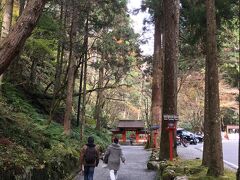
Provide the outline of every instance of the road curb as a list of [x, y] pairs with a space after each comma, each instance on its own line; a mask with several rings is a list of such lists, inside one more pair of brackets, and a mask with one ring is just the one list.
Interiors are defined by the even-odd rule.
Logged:
[[225, 160], [223, 160], [225, 164], [226, 164], [230, 167], [236, 170], [238, 169], [238, 166], [235, 165]]

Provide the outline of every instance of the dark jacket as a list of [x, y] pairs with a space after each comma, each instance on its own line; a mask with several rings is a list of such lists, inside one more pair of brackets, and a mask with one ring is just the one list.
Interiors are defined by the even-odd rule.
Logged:
[[[99, 161], [99, 150], [98, 146], [97, 146], [94, 144], [86, 144], [86, 146], [85, 144], [81, 150], [80, 155], [80, 169], [82, 169], [82, 166], [92, 166], [94, 167], [98, 165]], [[97, 151], [96, 155], [96, 159], [94, 163], [92, 164], [88, 164], [85, 162], [85, 158], [84, 158], [86, 150], [87, 150], [87, 147], [95, 147], [96, 149], [96, 153]]]
[[113, 143], [108, 147], [108, 148], [106, 152], [106, 156], [108, 156], [108, 168], [111, 170], [119, 170], [120, 166], [120, 158], [124, 163], [125, 159], [123, 156], [122, 150], [119, 144]]

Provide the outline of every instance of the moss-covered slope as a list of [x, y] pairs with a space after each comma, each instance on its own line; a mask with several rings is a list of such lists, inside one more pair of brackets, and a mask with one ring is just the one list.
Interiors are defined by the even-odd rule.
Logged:
[[[48, 125], [47, 115], [37, 113], [42, 111], [40, 111], [31, 105], [31, 101], [26, 99], [18, 90], [11, 86], [8, 86], [3, 97], [0, 97], [0, 178], [2, 179], [63, 179], [69, 175], [74, 169], [78, 168], [79, 151], [81, 147], [85, 142], [79, 142], [79, 133], [76, 127], [69, 138], [63, 134], [63, 129], [62, 125], [53, 122]], [[93, 135], [97, 144], [98, 144], [104, 149], [110, 141], [110, 137], [108, 133], [98, 132], [90, 128], [86, 128], [86, 136]]]

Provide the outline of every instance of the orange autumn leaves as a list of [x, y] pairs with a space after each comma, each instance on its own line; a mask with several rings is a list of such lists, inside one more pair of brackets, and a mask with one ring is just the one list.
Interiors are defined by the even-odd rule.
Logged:
[[[114, 38], [112, 39], [116, 41], [115, 42], [119, 45], [125, 45], [123, 44], [129, 45], [130, 44], [129, 41], [119, 38], [116, 38], [115, 36], [111, 37]], [[138, 54], [134, 51], [129, 51], [128, 54], [130, 56], [135, 56]]]

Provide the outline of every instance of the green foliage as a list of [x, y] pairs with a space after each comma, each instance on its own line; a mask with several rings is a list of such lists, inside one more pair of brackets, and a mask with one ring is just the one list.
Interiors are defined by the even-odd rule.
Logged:
[[0, 144], [0, 150], [1, 148], [0, 154], [1, 160], [0, 167], [4, 169], [10, 168], [8, 167], [12, 165], [11, 162], [11, 160], [15, 160], [14, 163], [15, 166], [21, 166], [24, 168], [31, 165], [36, 165], [36, 163], [34, 160], [30, 159], [29, 158], [30, 153], [26, 152], [23, 146], [12, 144], [8, 146], [7, 146]]
[[92, 10], [91, 17], [91, 22], [93, 25], [95, 30], [98, 31], [101, 29], [108, 27], [113, 25], [114, 21], [114, 20], [118, 14], [126, 13], [125, 12], [125, 10], [127, 2], [126, 0], [116, 1], [112, 0], [108, 0], [104, 2], [102, 2], [100, 1], [96, 3], [91, 3], [91, 6], [90, 6]]
[[191, 130], [192, 131], [193, 130], [193, 126], [192, 126], [191, 122], [179, 122], [179, 127], [183, 128], [187, 130]]
[[235, 173], [231, 171], [227, 170], [224, 171], [224, 176], [217, 177], [207, 176], [207, 167], [201, 166], [201, 160], [184, 160], [176, 159], [175, 161], [166, 163], [168, 164], [167, 165], [166, 167], [165, 165], [159, 174], [163, 176], [159, 178], [161, 179], [165, 176], [166, 177], [173, 176], [173, 180], [175, 176], [188, 176], [186, 177], [190, 180], [234, 180], [236, 177]]
[[[38, 113], [38, 110], [32, 106], [31, 101], [27, 100], [25, 95], [20, 91], [10, 84], [6, 83], [4, 86], [4, 97], [1, 96], [0, 101], [0, 176], [3, 174], [9, 174], [9, 177], [13, 175], [15, 176], [25, 174], [29, 168], [29, 173], [38, 169], [37, 171], [44, 171], [47, 177], [50, 177], [54, 179], [62, 179], [78, 167], [79, 154], [81, 146], [87, 141], [80, 142], [79, 137], [79, 129], [74, 129], [72, 134], [68, 137], [63, 134], [63, 129], [62, 125], [53, 122], [49, 126], [46, 115]], [[86, 137], [90, 135], [94, 136], [96, 144], [100, 145], [101, 149], [104, 149], [110, 142], [110, 136], [108, 131], [101, 132], [95, 131], [90, 127], [86, 129]]]
[[[107, 23], [103, 29], [103, 33], [101, 33], [101, 39], [99, 38], [96, 42], [96, 48], [99, 54], [103, 55], [100, 61], [95, 62], [91, 65], [97, 69], [103, 65], [106, 71], [110, 71], [112, 75], [111, 79], [118, 83], [129, 71], [131, 67], [136, 60], [137, 52], [138, 48], [137, 41], [138, 36], [134, 32], [130, 25], [129, 18], [125, 10], [126, 6], [126, 1], [111, 1], [111, 4], [107, 5], [106, 4], [102, 7], [100, 2], [100, 7], [103, 8], [98, 10], [103, 12], [94, 14], [99, 18], [104, 17], [106, 18], [103, 21], [107, 22], [109, 18], [112, 18], [110, 23]], [[112, 15], [105, 17], [107, 14], [109, 13]], [[110, 5], [113, 9], [108, 9]]]
[[46, 33], [47, 32], [55, 32], [59, 30], [59, 26], [57, 22], [53, 19], [51, 14], [46, 12], [45, 14], [44, 12], [39, 20], [37, 27], [40, 29], [44, 29]]
[[101, 148], [102, 149], [106, 149], [106, 148], [111, 142], [111, 132], [107, 130], [104, 129], [100, 131], [94, 130], [90, 127], [86, 127], [85, 132], [85, 138], [84, 143], [87, 142], [87, 137], [89, 136], [93, 136], [96, 144], [98, 144]]
[[[200, 58], [202, 55], [206, 53], [206, 16], [205, 5], [204, 1], [186, 0], [181, 0], [180, 17], [180, 47], [181, 57], [179, 63], [180, 70], [185, 72], [189, 69], [193, 69], [193, 67], [200, 69], [204, 67], [205, 61]], [[240, 38], [239, 37], [238, 29], [239, 25], [238, 10], [238, 0], [220, 0], [216, 2], [216, 13], [217, 35], [217, 40], [218, 50], [221, 51], [226, 48], [231, 49], [238, 47], [238, 41], [235, 40]], [[230, 72], [230, 68], [227, 71], [225, 67], [226, 72], [225, 76], [232, 83], [236, 84], [235, 82], [236, 72], [233, 76]], [[227, 61], [227, 59], [224, 60]]]
[[56, 46], [56, 42], [55, 44], [54, 40], [38, 39], [29, 38], [25, 45], [25, 53], [30, 57], [35, 57], [37, 59], [42, 59], [48, 55], [49, 57], [53, 58], [54, 56], [54, 52], [52, 48]]
[[14, 112], [18, 112], [20, 114], [25, 115], [23, 114], [28, 114], [28, 116], [34, 118], [35, 120], [39, 116], [36, 111], [32, 106], [30, 103], [30, 101], [26, 101], [24, 98], [23, 92], [20, 91], [15, 88], [11, 84], [7, 83], [5, 83], [3, 87], [4, 93], [5, 98], [6, 96], [6, 101], [9, 105], [9, 109]]
[[222, 108], [220, 112], [222, 120], [223, 125], [237, 125], [238, 123], [239, 118], [239, 114], [237, 112], [230, 108]]
[[33, 33], [32, 37], [37, 38], [43, 38], [47, 40], [51, 40], [57, 38], [58, 35], [60, 30], [60, 26], [58, 22], [53, 18], [53, 14], [50, 12], [44, 12], [40, 18], [38, 23], [37, 26], [33, 32]]
[[231, 85], [234, 87], [237, 87], [239, 82], [239, 77], [240, 73], [239, 68], [239, 64], [238, 62], [228, 63], [227, 62], [225, 63], [221, 66], [221, 71], [223, 72], [223, 76], [226, 81]]

